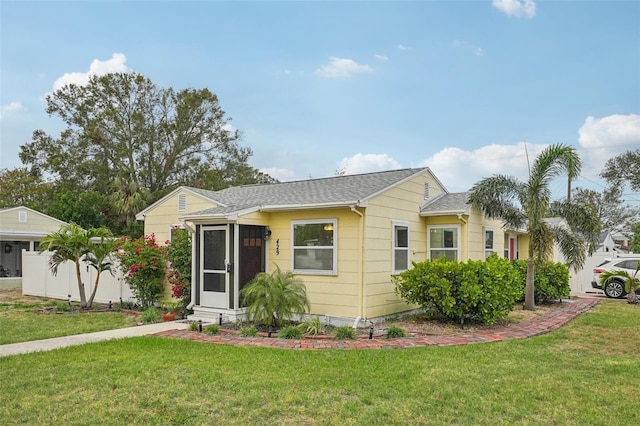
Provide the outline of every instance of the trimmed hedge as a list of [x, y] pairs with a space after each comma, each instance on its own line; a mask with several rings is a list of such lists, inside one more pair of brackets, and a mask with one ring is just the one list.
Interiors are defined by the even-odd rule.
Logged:
[[[569, 298], [570, 293], [569, 274], [568, 268], [564, 263], [549, 261], [545, 261], [535, 266], [534, 271], [534, 299], [536, 303], [564, 298]], [[526, 281], [527, 260], [512, 260], [513, 264], [519, 272], [521, 285], [520, 295], [518, 300], [524, 300], [524, 296]]]
[[419, 305], [429, 312], [435, 311], [447, 320], [454, 320], [462, 324], [467, 320], [488, 324], [492, 324], [497, 320], [506, 317], [513, 308], [516, 300], [521, 294], [520, 273], [508, 260], [492, 255], [485, 261], [474, 261], [460, 262], [443, 259], [412, 264], [413, 268], [391, 278], [396, 287], [396, 293], [409, 303]]

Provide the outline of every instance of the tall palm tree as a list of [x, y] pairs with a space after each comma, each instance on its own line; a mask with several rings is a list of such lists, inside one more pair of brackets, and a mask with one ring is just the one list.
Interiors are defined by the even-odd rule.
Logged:
[[113, 253], [115, 252], [117, 243], [110, 231], [105, 228], [91, 228], [87, 233], [92, 244], [89, 251], [86, 254], [84, 260], [87, 264], [96, 270], [97, 274], [95, 282], [90, 296], [87, 302], [87, 308], [91, 307], [96, 294], [102, 272], [108, 271], [109, 273], [114, 274], [114, 262]]
[[83, 257], [89, 250], [90, 239], [87, 234], [87, 232], [74, 222], [62, 225], [59, 230], [52, 233], [44, 237], [41, 241], [37, 250], [41, 252], [54, 250], [49, 261], [49, 268], [55, 276], [60, 265], [67, 261], [74, 261], [81, 304], [82, 309], [87, 307], [87, 302], [85, 294], [84, 285], [81, 278], [80, 263]]
[[[525, 298], [525, 309], [531, 310], [535, 309], [534, 294], [534, 272], [536, 263], [551, 258], [555, 241], [568, 265], [576, 270], [584, 264], [587, 251], [593, 252], [600, 230], [600, 220], [590, 206], [575, 204], [568, 200], [552, 204], [550, 185], [551, 181], [562, 174], [567, 174], [571, 180], [579, 175], [581, 168], [581, 161], [574, 148], [561, 144], [555, 144], [548, 147], [538, 156], [529, 172], [529, 178], [525, 183], [511, 176], [497, 175], [483, 179], [475, 184], [470, 191], [469, 202], [483, 211], [486, 217], [502, 220], [506, 228], [517, 229], [526, 228], [529, 238]], [[569, 225], [569, 229], [560, 225], [556, 225], [544, 219], [553, 216], [565, 219]]]

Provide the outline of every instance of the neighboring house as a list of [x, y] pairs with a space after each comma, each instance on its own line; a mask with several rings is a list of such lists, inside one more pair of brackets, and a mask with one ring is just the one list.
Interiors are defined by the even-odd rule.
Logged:
[[5, 272], [6, 276], [15, 277], [22, 277], [21, 254], [22, 250], [32, 251], [36, 250], [39, 243], [42, 238], [52, 232], [57, 231], [64, 222], [29, 208], [22, 206], [17, 207], [0, 209], [0, 264]]
[[622, 233], [618, 232], [611, 235], [615, 243], [616, 249], [617, 250], [621, 253], [629, 253], [629, 248], [630, 238], [626, 235]]
[[511, 258], [524, 257], [527, 239], [522, 232], [503, 230], [500, 222], [484, 218], [482, 213], [466, 204], [467, 193], [450, 194], [427, 167], [281, 183], [232, 187], [217, 192], [185, 187], [178, 188], [138, 214], [136, 219], [145, 221], [145, 234], [155, 234], [158, 241], [168, 240], [175, 226], [184, 226], [193, 233], [193, 272], [192, 285], [193, 319], [211, 320], [222, 314], [228, 319], [242, 318], [244, 310], [238, 294], [258, 272], [272, 272], [277, 265], [283, 270], [290, 270], [305, 282], [311, 305], [310, 314], [323, 315], [328, 322], [343, 323], [359, 318], [378, 318], [413, 309], [396, 295], [390, 277], [411, 267], [411, 263], [444, 256], [456, 260], [482, 259], [494, 252]]
[[600, 237], [599, 244], [595, 252], [602, 253], [606, 253], [613, 252], [616, 248], [616, 244], [614, 240], [610, 231], [602, 231]]

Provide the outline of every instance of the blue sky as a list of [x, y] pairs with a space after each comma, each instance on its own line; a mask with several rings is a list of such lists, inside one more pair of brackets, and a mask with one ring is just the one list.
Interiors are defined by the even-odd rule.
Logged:
[[[640, 148], [640, 1], [539, 1], [525, 0], [374, 2], [167, 2], [56, 2], [0, 1], [1, 44], [0, 82], [1, 128], [0, 168], [20, 167], [18, 151], [36, 128], [57, 135], [63, 123], [46, 115], [44, 97], [65, 82], [84, 83], [90, 73], [137, 71], [164, 88], [207, 88], [216, 93], [233, 126], [243, 133], [242, 144], [254, 149], [250, 164], [283, 181], [328, 176], [340, 169], [353, 173], [428, 165], [451, 192], [468, 190], [481, 177], [502, 173], [527, 178], [526, 151], [532, 157], [550, 143], [563, 142], [579, 149], [585, 166], [577, 185], [602, 189], [598, 174], [607, 159], [624, 151]], [[637, 206], [640, 195], [626, 191], [624, 197]]]

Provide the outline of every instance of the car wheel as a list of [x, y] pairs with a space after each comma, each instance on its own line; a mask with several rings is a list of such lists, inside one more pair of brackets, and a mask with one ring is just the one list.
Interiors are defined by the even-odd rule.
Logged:
[[606, 296], [610, 298], [622, 298], [625, 294], [624, 283], [617, 280], [611, 280], [606, 283], [604, 290]]

